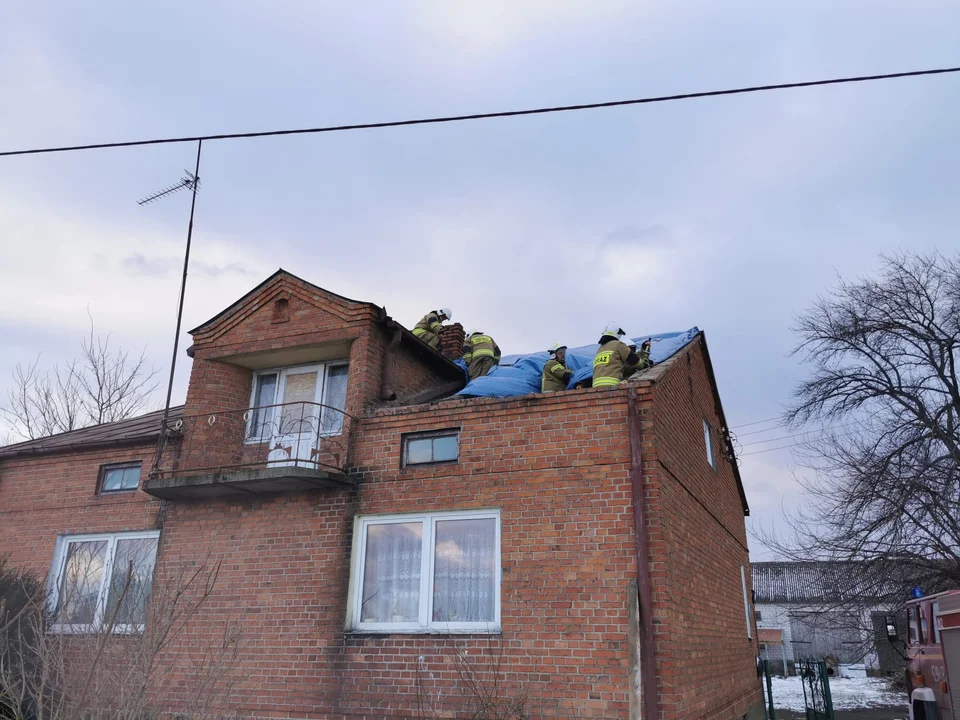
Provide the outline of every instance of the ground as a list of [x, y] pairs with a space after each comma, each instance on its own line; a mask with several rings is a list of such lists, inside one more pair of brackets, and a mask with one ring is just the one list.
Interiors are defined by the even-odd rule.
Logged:
[[[904, 693], [891, 689], [887, 680], [876, 678], [865, 678], [853, 679], [835, 678], [830, 680], [830, 688], [837, 720], [891, 720], [907, 717], [906, 697]], [[799, 677], [772, 678], [772, 693], [777, 714], [777, 720], [796, 720], [804, 718], [804, 697], [803, 688]]]

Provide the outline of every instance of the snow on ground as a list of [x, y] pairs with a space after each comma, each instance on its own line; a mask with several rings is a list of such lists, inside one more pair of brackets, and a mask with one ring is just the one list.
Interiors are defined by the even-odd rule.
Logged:
[[[850, 710], [879, 707], [904, 706], [908, 703], [905, 693], [891, 691], [886, 680], [879, 678], [830, 678], [830, 688], [834, 710]], [[803, 712], [805, 708], [804, 691], [799, 676], [784, 678], [772, 677], [772, 694], [775, 708]]]

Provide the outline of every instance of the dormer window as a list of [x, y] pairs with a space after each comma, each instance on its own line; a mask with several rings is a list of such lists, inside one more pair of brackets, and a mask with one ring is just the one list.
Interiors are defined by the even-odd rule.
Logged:
[[343, 427], [349, 365], [343, 362], [300, 366], [260, 371], [255, 374], [247, 428], [247, 442], [275, 442], [288, 444], [293, 440], [298, 446], [302, 438], [338, 435]]

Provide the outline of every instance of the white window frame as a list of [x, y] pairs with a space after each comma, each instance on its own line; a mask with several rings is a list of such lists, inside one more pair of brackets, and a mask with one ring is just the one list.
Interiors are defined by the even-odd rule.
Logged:
[[747, 590], [745, 566], [741, 564], [740, 571], [744, 606], [747, 634], [749, 640], [753, 640], [753, 633], [750, 603]]
[[[248, 405], [250, 410], [245, 424], [244, 439], [244, 445], [255, 445], [270, 441], [272, 437], [264, 439], [262, 435], [252, 436], [255, 404], [259, 378], [265, 375], [277, 375], [273, 402], [265, 405], [278, 405], [277, 399], [283, 396], [287, 374], [299, 374], [316, 371], [318, 375], [317, 390], [313, 402], [322, 406], [319, 421], [321, 429], [327, 412], [324, 401], [327, 388], [327, 380], [330, 369], [337, 367], [349, 367], [349, 360], [338, 360], [306, 365], [287, 366], [260, 370], [254, 372], [250, 398]], [[343, 423], [341, 423], [341, 430], [335, 433], [319, 431], [319, 437], [334, 437], [342, 433]]]
[[707, 419], [703, 417], [703, 428], [706, 452], [708, 465], [712, 468], [716, 470], [716, 457], [713, 436], [713, 428]]
[[[69, 546], [73, 543], [107, 541], [107, 549], [105, 554], [103, 578], [98, 595], [93, 624], [59, 623], [54, 622], [49, 629], [53, 632], [67, 634], [86, 634], [100, 631], [106, 606], [116, 549], [119, 540], [155, 539], [159, 542], [160, 530], [151, 531], [64, 535], [58, 535], [48, 586], [49, 592], [49, 608], [51, 613], [56, 612]], [[145, 624], [123, 624], [114, 626], [113, 633], [118, 634], [139, 634], [144, 632]], [[156, 569], [156, 555], [153, 562]]]
[[[501, 535], [501, 515], [499, 509], [486, 510], [362, 516], [355, 518], [349, 599], [348, 630], [360, 633], [391, 633], [416, 634], [425, 633], [446, 634], [469, 633], [477, 634], [486, 633], [494, 634], [501, 632], [501, 590], [502, 580]], [[433, 622], [433, 580], [435, 565], [435, 535], [437, 521], [495, 519], [494, 622]], [[423, 529], [423, 547], [421, 551], [420, 606], [418, 622], [388, 623], [360, 623], [363, 581], [366, 557], [367, 528], [371, 525], [380, 524], [413, 523], [421, 521]]]

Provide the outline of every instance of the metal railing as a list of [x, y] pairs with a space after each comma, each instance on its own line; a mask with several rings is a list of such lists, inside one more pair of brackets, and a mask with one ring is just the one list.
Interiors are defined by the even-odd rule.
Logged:
[[294, 402], [191, 415], [168, 421], [167, 426], [160, 434], [156, 460], [150, 477], [167, 477], [277, 467], [297, 467], [345, 473], [348, 465], [350, 426], [354, 418], [342, 409], [314, 402]]

